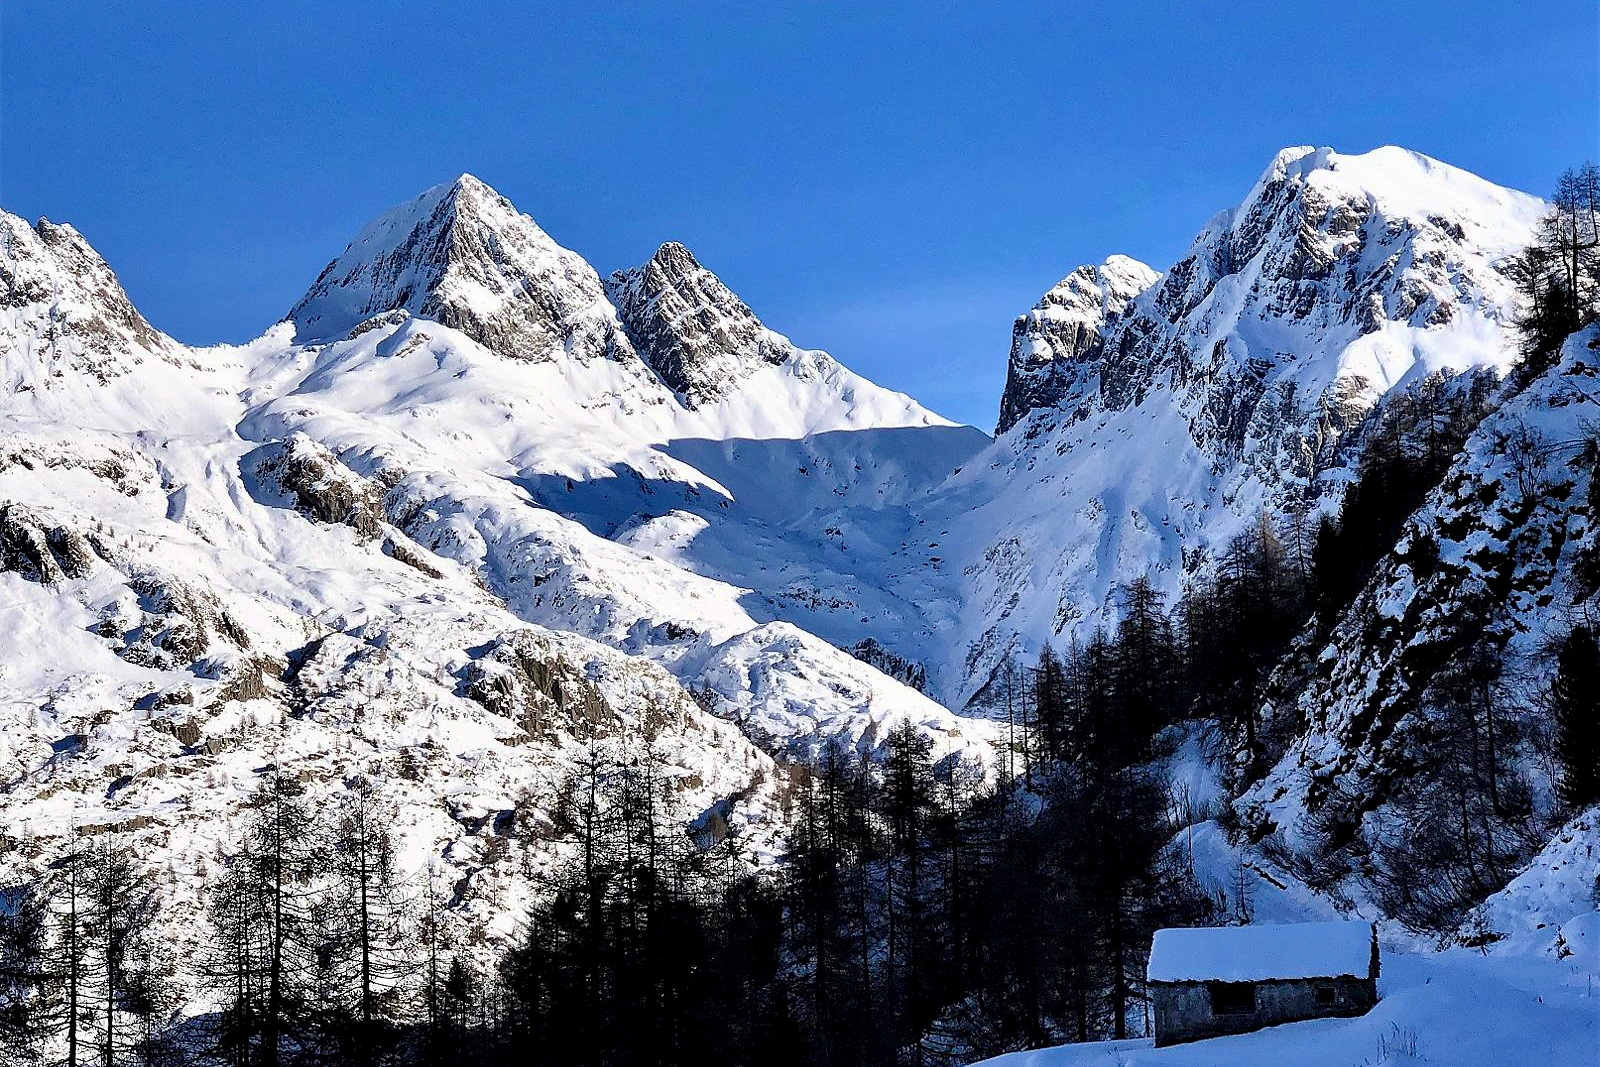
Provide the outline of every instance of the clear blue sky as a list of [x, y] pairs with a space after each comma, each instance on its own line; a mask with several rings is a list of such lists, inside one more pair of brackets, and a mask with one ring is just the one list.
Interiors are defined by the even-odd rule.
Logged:
[[644, 260], [662, 240], [683, 240], [773, 327], [955, 417], [992, 427], [1012, 319], [1073, 266], [1120, 250], [1164, 269], [1212, 212], [1238, 200], [1278, 147], [1310, 142], [1353, 152], [1397, 142], [1533, 193], [1597, 150], [1596, 4], [1591, 0], [1294, 3], [1289, 0], [1124, 4], [663, 2], [653, 3], [202, 3], [6, 0], [0, 30], [0, 203], [13, 212], [75, 223], [104, 254], [152, 322], [185, 341], [245, 340], [279, 317], [368, 217], [464, 170], [480, 175], [604, 272]]

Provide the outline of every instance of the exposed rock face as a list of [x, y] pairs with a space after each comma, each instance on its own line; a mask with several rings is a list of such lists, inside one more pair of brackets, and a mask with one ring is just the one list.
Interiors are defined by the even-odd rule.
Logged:
[[289, 314], [301, 340], [334, 340], [348, 335], [372, 317], [400, 309], [459, 330], [500, 355], [519, 360], [541, 361], [565, 357], [583, 364], [603, 359], [632, 360], [632, 348], [622, 334], [597, 273], [580, 256], [556, 244], [537, 224], [484, 182], [465, 174], [452, 183], [435, 187], [374, 220], [322, 274]]
[[869, 664], [906, 685], [921, 692], [927, 690], [927, 671], [922, 664], [909, 660], [892, 652], [875, 639], [869, 637], [848, 649], [855, 657]]
[[[1505, 344], [1494, 328], [1509, 324], [1514, 295], [1498, 266], [1525, 239], [1538, 202], [1405, 150], [1387, 147], [1362, 156], [1343, 156], [1329, 149], [1291, 148], [1279, 153], [1241, 204], [1212, 218], [1182, 259], [1158, 279], [1145, 276], [1134, 261], [1121, 260], [1121, 285], [1107, 279], [1116, 256], [1099, 268], [1079, 268], [1017, 324], [1011, 371], [1024, 388], [1002, 413], [1002, 430], [1034, 408], [1059, 408], [1054, 420], [1083, 418], [1094, 408], [1120, 410], [1141, 402], [1155, 390], [1169, 388], [1182, 408], [1194, 442], [1221, 461], [1236, 461], [1248, 450], [1260, 467], [1311, 456], [1295, 473], [1305, 478], [1342, 430], [1399, 380], [1454, 363], [1506, 363]], [[1045, 389], [1016, 372], [1019, 364], [1052, 368]], [[1465, 330], [1448, 330], [1463, 314], [1479, 320]], [[1432, 344], [1411, 344], [1426, 330]]]
[[83, 534], [60, 524], [55, 524], [22, 504], [0, 503], [0, 571], [15, 571], [32, 580], [45, 584], [54, 584], [70, 578], [84, 577], [92, 568], [95, 558]]
[[1157, 272], [1129, 257], [1114, 255], [1098, 266], [1082, 265], [1051, 289], [1033, 309], [1014, 322], [1006, 382], [996, 433], [1003, 433], [1035, 408], [1055, 407], [1091, 383], [1098, 370], [1105, 337], [1118, 323], [1134, 299], [1161, 277]]
[[763, 326], [750, 309], [681, 244], [667, 243], [642, 267], [613, 274], [607, 288], [641, 355], [662, 380], [691, 407], [720, 399], [758, 367], [784, 363], [796, 351], [788, 341]]
[[1507, 350], [1497, 328], [1509, 324], [1514, 296], [1498, 265], [1524, 241], [1537, 203], [1401, 148], [1383, 148], [1362, 156], [1344, 156], [1327, 149], [1293, 148], [1280, 152], [1239, 207], [1215, 217], [1192, 246], [1113, 332], [1099, 382], [1100, 400], [1114, 410], [1136, 404], [1163, 383], [1179, 391], [1191, 437], [1206, 452], [1230, 463], [1246, 456], [1265, 475], [1313, 476], [1341, 431], [1401, 379], [1455, 364], [1506, 364]]
[[250, 648], [249, 635], [210, 589], [159, 570], [141, 569], [129, 576], [127, 585], [137, 596], [137, 603], [125, 605], [122, 614], [106, 618], [115, 625], [103, 627], [110, 634], [117, 623], [121, 623], [122, 657], [132, 663], [164, 669], [189, 666], [214, 649], [218, 639], [239, 650]]
[[256, 474], [293, 498], [299, 510], [321, 522], [349, 526], [365, 541], [380, 537], [385, 519], [382, 490], [355, 475], [326, 449], [302, 434], [295, 434], [282, 443], [268, 446], [256, 465]]

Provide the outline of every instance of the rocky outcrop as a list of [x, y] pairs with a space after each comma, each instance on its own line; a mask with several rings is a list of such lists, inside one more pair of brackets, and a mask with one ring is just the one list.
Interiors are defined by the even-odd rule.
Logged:
[[641, 356], [664, 382], [691, 407], [718, 400], [759, 367], [784, 363], [796, 350], [785, 339], [764, 327], [750, 309], [680, 243], [663, 244], [644, 266], [613, 274], [607, 288]]
[[1157, 281], [1160, 275], [1140, 262], [1115, 254], [1099, 265], [1080, 266], [1049, 291], [1034, 308], [1014, 321], [1006, 381], [996, 433], [1004, 433], [1035, 408], [1054, 408], [1096, 386], [1105, 337], [1123, 317], [1133, 300]]
[[127, 662], [162, 670], [189, 666], [209, 654], [218, 651], [217, 644], [232, 652], [250, 648], [250, 635], [211, 590], [163, 571], [140, 568], [128, 580], [128, 587], [138, 596], [135, 602], [119, 604], [101, 620], [100, 633], [120, 640], [120, 654]]
[[363, 540], [374, 540], [382, 536], [385, 519], [382, 489], [355, 475], [325, 448], [302, 434], [295, 434], [285, 441], [265, 448], [255, 464], [257, 476], [294, 500], [297, 509], [317, 521], [348, 526]]
[[86, 538], [78, 531], [50, 521], [33, 509], [17, 503], [0, 503], [0, 571], [14, 571], [42, 584], [54, 584], [68, 579], [84, 577], [92, 570], [96, 558]]
[[463, 669], [461, 679], [462, 694], [496, 714], [516, 722], [529, 738], [549, 740], [558, 731], [574, 732], [579, 725], [615, 727], [618, 718], [596, 686], [532, 632], [522, 631], [496, 639]]
[[857, 658], [919, 692], [926, 692], [928, 683], [927, 672], [924, 665], [897, 654], [886, 648], [878, 640], [868, 637], [847, 650]]
[[129, 448], [114, 446], [103, 440], [73, 438], [69, 435], [38, 437], [31, 434], [0, 434], [0, 474], [13, 470], [83, 471], [108, 483], [118, 492], [129, 497], [160, 487], [155, 465], [149, 458]]

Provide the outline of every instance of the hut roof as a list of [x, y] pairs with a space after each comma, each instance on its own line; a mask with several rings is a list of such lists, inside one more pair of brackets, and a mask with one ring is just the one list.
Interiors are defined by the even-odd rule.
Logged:
[[1329, 922], [1212, 928], [1175, 928], [1156, 931], [1146, 976], [1153, 982], [1223, 981], [1256, 981], [1303, 978], [1369, 977], [1375, 938], [1373, 925], [1363, 922]]

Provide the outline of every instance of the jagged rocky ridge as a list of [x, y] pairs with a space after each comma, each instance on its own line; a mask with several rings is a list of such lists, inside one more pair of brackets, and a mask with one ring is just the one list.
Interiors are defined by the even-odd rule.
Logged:
[[1043, 296], [1037, 305], [1014, 322], [1007, 375], [996, 433], [1005, 433], [1032, 410], [1056, 407], [1084, 389], [1099, 371], [1106, 336], [1112, 332], [1135, 298], [1161, 277], [1142, 263], [1116, 254], [1097, 266], [1080, 266]]
[[664, 244], [642, 268], [614, 273], [607, 289], [644, 358], [664, 383], [692, 406], [720, 399], [762, 365], [780, 365], [801, 356], [787, 340], [765, 328], [749, 308], [678, 243]]

